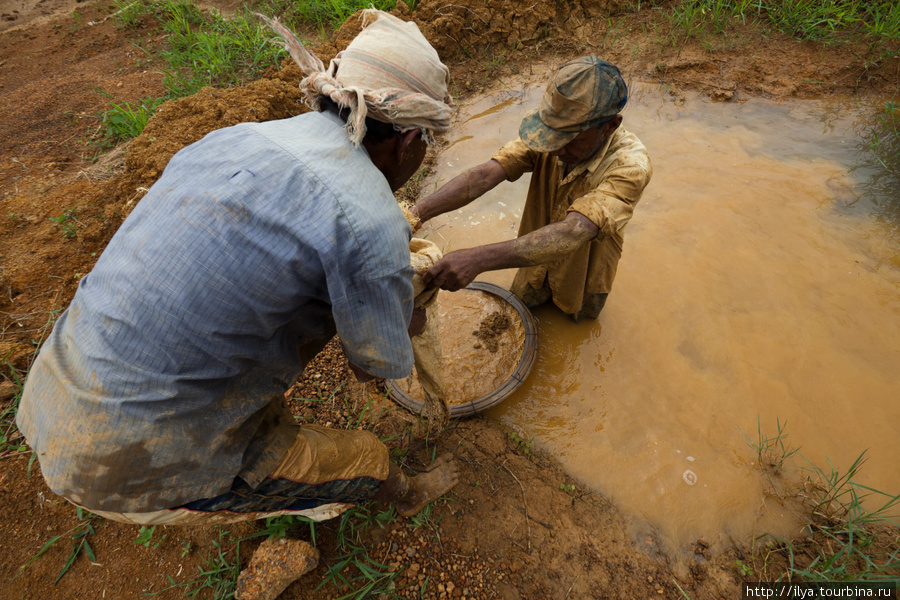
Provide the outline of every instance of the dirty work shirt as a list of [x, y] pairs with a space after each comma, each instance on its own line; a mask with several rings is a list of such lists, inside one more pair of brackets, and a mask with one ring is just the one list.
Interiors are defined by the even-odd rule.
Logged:
[[515, 181], [526, 172], [533, 172], [518, 234], [522, 236], [549, 224], [564, 220], [569, 211], [578, 211], [599, 227], [597, 237], [562, 260], [549, 264], [523, 268], [518, 270], [512, 291], [518, 295], [525, 283], [538, 290], [548, 281], [554, 303], [565, 313], [576, 314], [581, 311], [585, 295], [606, 294], [610, 292], [623, 246], [624, 228], [653, 173], [646, 149], [637, 137], [619, 126], [595, 156], [578, 165], [566, 176], [564, 163], [551, 155], [530, 150], [521, 139], [510, 142], [491, 157], [503, 167], [508, 180]]
[[120, 228], [90, 274], [83, 278], [73, 301], [56, 324], [28, 377], [16, 423], [36, 453], [50, 489], [88, 509], [141, 512], [172, 507], [229, 491], [237, 475], [253, 488], [276, 467], [298, 433], [292, 417], [284, 408], [282, 395], [301, 373], [304, 366], [337, 331], [349, 360], [374, 376], [400, 379], [410, 374], [413, 357], [407, 330], [414, 302], [408, 248], [411, 231], [384, 178], [362, 149], [353, 148], [339, 119], [329, 114], [309, 113], [294, 118], [258, 124], [243, 124], [214, 132], [175, 155], [161, 177]]

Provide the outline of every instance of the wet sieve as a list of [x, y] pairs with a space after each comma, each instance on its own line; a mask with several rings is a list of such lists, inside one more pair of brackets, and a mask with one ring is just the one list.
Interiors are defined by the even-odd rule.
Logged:
[[[473, 415], [499, 403], [522, 384], [534, 364], [537, 347], [536, 326], [532, 315], [522, 302], [507, 290], [490, 283], [474, 282], [464, 290], [452, 293], [443, 292], [439, 297], [441, 321], [440, 326], [444, 380], [450, 417], [454, 418]], [[419, 415], [424, 407], [423, 392], [414, 371], [405, 379], [387, 381], [392, 399]]]

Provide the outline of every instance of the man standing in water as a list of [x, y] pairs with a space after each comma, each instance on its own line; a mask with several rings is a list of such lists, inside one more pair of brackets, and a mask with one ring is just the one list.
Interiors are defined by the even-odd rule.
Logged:
[[[448, 129], [451, 112], [445, 101], [449, 72], [415, 25], [372, 9], [363, 15], [364, 29], [328, 70], [282, 27], [290, 51], [308, 76], [300, 83], [310, 102], [323, 110], [279, 121], [241, 124], [214, 132], [175, 155], [158, 181], [122, 225], [51, 332], [28, 376], [16, 422], [35, 452], [48, 485], [55, 493], [105, 518], [134, 524], [204, 525], [290, 514], [321, 520], [336, 516], [352, 505], [374, 499], [395, 503], [400, 514], [410, 517], [457, 483], [457, 467], [449, 457], [441, 457], [428, 472], [410, 478], [389, 461], [388, 449], [370, 432], [297, 425], [282, 396], [308, 363], [337, 332], [357, 378], [408, 376], [414, 359], [409, 337], [424, 325], [414, 314], [409, 250], [410, 228], [393, 195], [420, 166], [432, 133]], [[315, 566], [316, 551], [306, 546], [308, 568]]]
[[511, 291], [531, 307], [551, 301], [576, 321], [582, 318], [596, 319], [607, 300], [622, 251], [624, 228], [653, 173], [645, 146], [635, 136], [623, 129], [621, 112], [627, 101], [627, 88], [618, 68], [592, 55], [566, 63], [554, 74], [538, 107], [526, 115], [520, 125], [519, 138], [505, 145], [488, 161], [457, 176], [439, 190], [417, 203], [412, 211], [422, 222], [468, 204], [505, 180], [514, 181], [530, 170], [532, 176], [517, 240], [448, 252], [424, 277], [429, 285], [453, 291], [463, 288], [485, 271], [519, 267]]

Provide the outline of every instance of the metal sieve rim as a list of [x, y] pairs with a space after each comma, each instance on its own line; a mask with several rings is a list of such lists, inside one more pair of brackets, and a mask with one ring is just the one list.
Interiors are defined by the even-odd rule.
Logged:
[[[485, 282], [471, 282], [466, 289], [481, 291], [499, 297], [513, 307], [519, 315], [523, 325], [524, 337], [522, 353], [514, 371], [501, 385], [485, 395], [467, 402], [452, 404], [449, 409], [449, 418], [457, 418], [475, 415], [499, 403], [522, 384], [532, 369], [537, 355], [537, 327], [533, 316], [527, 307], [514, 294], [499, 286]], [[386, 380], [386, 385], [392, 399], [416, 414], [421, 414], [424, 407], [424, 402], [414, 398], [401, 389], [400, 385], [394, 385], [394, 380]]]

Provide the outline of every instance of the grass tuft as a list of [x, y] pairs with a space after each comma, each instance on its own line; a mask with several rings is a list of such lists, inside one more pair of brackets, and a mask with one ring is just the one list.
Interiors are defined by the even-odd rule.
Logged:
[[70, 534], [70, 545], [71, 549], [68, 557], [56, 578], [54, 583], [58, 583], [73, 565], [80, 555], [86, 555], [92, 563], [96, 564], [97, 560], [89, 541], [89, 536], [95, 536], [94, 523], [103, 521], [100, 517], [77, 506], [76, 513], [79, 523], [67, 532], [53, 537], [45, 543], [39, 551], [33, 556], [19, 569], [19, 574], [25, 570], [49, 549], [66, 536]]
[[161, 53], [168, 65], [164, 70], [164, 82], [170, 99], [194, 94], [204, 87], [235, 87], [257, 78], [263, 70], [278, 65], [285, 52], [283, 48], [269, 42], [267, 35], [256, 18], [247, 13], [228, 19], [215, 12], [204, 15], [193, 4], [182, 2], [168, 4], [164, 13], [163, 28], [168, 34], [168, 48]]
[[27, 452], [28, 448], [16, 427], [15, 420], [21, 398], [24, 385], [23, 379], [7, 358], [5, 362], [10, 373], [13, 386], [13, 395], [9, 403], [0, 413], [0, 457], [4, 457]]
[[762, 456], [773, 451], [779, 474], [784, 467], [784, 459], [794, 455], [806, 464], [800, 469], [801, 482], [800, 505], [807, 516], [805, 528], [809, 535], [802, 539], [783, 539], [770, 534], [762, 536], [768, 542], [757, 548], [756, 558], [763, 564], [757, 573], [768, 574], [779, 556], [786, 560], [784, 568], [776, 568], [773, 581], [826, 582], [896, 580], [900, 575], [900, 524], [897, 519], [900, 512], [900, 494], [892, 495], [861, 484], [856, 480], [866, 459], [864, 452], [842, 473], [830, 463], [827, 471], [811, 463], [796, 450], [783, 445], [785, 434], [779, 422], [778, 434], [770, 438], [759, 434], [759, 442], [749, 442], [761, 458], [759, 463], [768, 472], [773, 461], [764, 460]]
[[397, 515], [393, 506], [381, 512], [374, 512], [372, 503], [354, 507], [341, 515], [338, 526], [336, 547], [337, 557], [326, 561], [328, 566], [323, 579], [317, 589], [329, 584], [345, 593], [338, 600], [361, 600], [365, 598], [376, 597], [397, 598], [395, 580], [402, 571], [376, 561], [370, 557], [365, 543], [362, 539], [362, 533], [372, 526], [385, 527], [388, 523], [397, 519]]
[[146, 597], [154, 597], [167, 591], [182, 588], [184, 597], [197, 598], [209, 598], [213, 600], [228, 600], [233, 599], [240, 569], [240, 546], [243, 539], [239, 539], [235, 541], [233, 553], [226, 545], [229, 541], [228, 536], [230, 532], [219, 527], [219, 539], [213, 541], [215, 552], [206, 556], [204, 560], [204, 564], [198, 567], [199, 574], [195, 578], [177, 584], [171, 576], [167, 576], [169, 586], [154, 592], [141, 594]]
[[143, 130], [150, 118], [165, 98], [152, 98], [148, 97], [136, 104], [125, 102], [119, 104], [112, 102], [112, 108], [102, 114], [102, 123], [106, 133], [106, 137], [110, 142], [115, 143], [137, 137]]
[[896, 103], [894, 97], [884, 103], [882, 112], [879, 116], [877, 125], [872, 132], [871, 148], [876, 158], [885, 170], [896, 175], [900, 175], [900, 104]]
[[757, 423], [757, 436], [755, 440], [751, 439], [746, 433], [742, 434], [747, 438], [749, 445], [753, 448], [757, 455], [758, 464], [762, 466], [770, 476], [780, 474], [787, 460], [798, 453], [799, 449], [785, 445], [785, 441], [788, 436], [784, 428], [786, 424], [781, 424], [780, 420], [776, 419], [776, 434], [770, 437], [763, 434], [761, 424], [758, 418]]
[[672, 27], [668, 41], [676, 46], [686, 40], [709, 33], [720, 34], [726, 32], [731, 22], [756, 22], [798, 39], [829, 44], [865, 40], [871, 51], [877, 50], [900, 39], [900, 4], [892, 0], [682, 0], [673, 4], [669, 14]]
[[[355, 12], [360, 9], [373, 8], [388, 11], [393, 10], [396, 6], [398, 0], [304, 0], [300, 1], [288, 0], [275, 0], [270, 6], [270, 11], [275, 14], [282, 15], [283, 19], [288, 22], [306, 21], [314, 23], [319, 31], [324, 32], [337, 29]], [[416, 7], [416, 0], [404, 0], [411, 11]]]
[[[120, 0], [115, 16], [120, 27], [136, 27], [149, 18], [155, 18], [166, 35], [166, 45], [159, 55], [165, 62], [162, 71], [166, 95], [159, 98], [146, 98], [135, 104], [124, 102], [112, 102], [112, 108], [101, 114], [106, 140], [114, 142], [123, 141], [140, 135], [150, 118], [164, 101], [195, 94], [205, 87], [235, 87], [258, 78], [263, 71], [279, 64], [286, 53], [282, 47], [270, 43], [266, 32], [258, 21], [248, 10], [229, 18], [214, 11], [203, 12], [191, 0], [138, 0], [128, 4]], [[110, 93], [100, 92], [112, 99]]]

